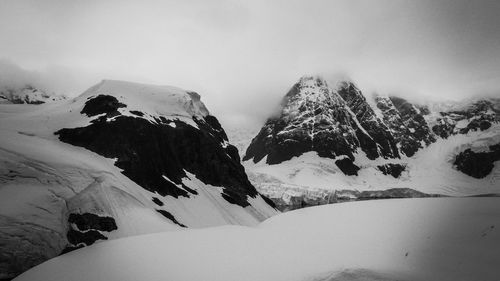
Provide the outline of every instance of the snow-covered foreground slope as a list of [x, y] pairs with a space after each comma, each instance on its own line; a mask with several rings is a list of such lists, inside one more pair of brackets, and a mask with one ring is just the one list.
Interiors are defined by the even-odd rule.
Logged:
[[229, 224], [254, 225], [276, 213], [257, 192], [247, 179], [234, 147], [229, 144], [222, 128], [201, 102], [198, 94], [167, 86], [155, 86], [116, 81], [103, 81], [75, 99], [38, 105], [1, 104], [0, 112], [0, 279], [14, 276], [29, 268], [63, 252], [105, 240], [140, 234], [179, 229], [183, 227], [202, 227]]
[[279, 281], [308, 280], [497, 280], [500, 276], [500, 230], [500, 198], [429, 198], [425, 199], [401, 199], [354, 202], [313, 207], [286, 213], [270, 218], [256, 227], [226, 226], [193, 230], [183, 230], [132, 237], [105, 242], [81, 249], [50, 260], [18, 277], [16, 281], [34, 281], [38, 280], [69, 281], [185, 280], [262, 280]]

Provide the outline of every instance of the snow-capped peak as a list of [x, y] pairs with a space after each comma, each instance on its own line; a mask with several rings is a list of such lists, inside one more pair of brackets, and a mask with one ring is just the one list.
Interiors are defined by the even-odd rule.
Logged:
[[332, 89], [325, 80], [318, 76], [302, 76], [299, 80], [286, 95], [282, 102], [283, 111], [284, 115], [288, 112], [292, 113], [297, 111], [307, 113], [312, 110], [314, 115], [323, 112], [322, 108], [332, 106], [344, 106], [342, 99]]
[[[323, 78], [315, 76], [303, 76], [288, 92], [282, 102], [282, 110], [279, 118], [270, 118], [257, 137], [253, 140], [246, 153], [244, 160], [253, 158], [254, 162], [258, 162], [267, 154], [267, 164], [276, 164], [309, 151], [316, 151], [323, 157], [328, 157], [334, 159], [338, 156], [347, 155], [349, 160], [342, 160], [346, 163], [354, 160], [354, 154], [359, 148], [366, 152], [370, 159], [387, 154], [393, 157], [395, 148], [375, 140], [359, 121], [357, 116], [359, 112], [354, 112], [349, 108], [349, 104], [343, 99], [339, 91], [334, 91]], [[353, 89], [357, 91], [354, 98], [366, 104], [365, 99], [353, 84], [349, 84], [349, 91]], [[351, 173], [356, 174], [356, 167], [345, 168]], [[380, 152], [377, 144], [388, 152]], [[374, 113], [373, 118], [377, 121]]]
[[105, 95], [114, 96], [118, 101], [127, 105], [127, 111], [139, 111], [144, 114], [152, 116], [174, 116], [192, 118], [193, 116], [202, 117], [209, 115], [209, 112], [203, 103], [201, 102], [200, 97], [197, 93], [184, 90], [176, 87], [168, 86], [151, 85], [115, 80], [103, 80], [103, 81], [84, 92], [79, 98], [89, 99], [101, 95]]
[[51, 94], [41, 89], [35, 87], [28, 84], [20, 88], [0, 87], [0, 104], [42, 104], [48, 102], [53, 102], [63, 100], [67, 98], [62, 95]]

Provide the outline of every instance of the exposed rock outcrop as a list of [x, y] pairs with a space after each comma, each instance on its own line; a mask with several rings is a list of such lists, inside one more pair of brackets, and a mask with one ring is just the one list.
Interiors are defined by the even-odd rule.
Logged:
[[489, 174], [490, 174], [494, 166], [494, 162], [500, 161], [500, 143], [495, 145], [489, 146], [489, 151], [475, 152], [469, 148], [464, 151], [459, 153], [456, 157], [454, 163], [455, 167], [460, 171], [466, 174], [476, 178], [483, 178]]

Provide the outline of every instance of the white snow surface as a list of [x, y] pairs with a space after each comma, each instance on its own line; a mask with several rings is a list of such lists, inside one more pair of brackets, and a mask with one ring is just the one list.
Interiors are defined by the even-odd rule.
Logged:
[[424, 199], [398, 199], [343, 203], [302, 209], [275, 216], [255, 227], [225, 226], [192, 230], [183, 230], [130, 237], [97, 244], [57, 257], [20, 275], [15, 281], [35, 281], [39, 280], [64, 281], [117, 281], [202, 280], [209, 281], [258, 280], [262, 281], [327, 280], [435, 280], [444, 281], [475, 280], [490, 281], [497, 280], [500, 275], [500, 252], [497, 247], [500, 243], [500, 198], [428, 198]]

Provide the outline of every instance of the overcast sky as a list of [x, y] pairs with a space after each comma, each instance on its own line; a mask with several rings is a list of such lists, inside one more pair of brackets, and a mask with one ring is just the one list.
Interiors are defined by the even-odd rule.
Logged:
[[1, 0], [0, 5], [0, 73], [3, 77], [18, 77], [23, 71], [59, 91], [79, 93], [102, 79], [118, 79], [149, 83], [172, 85], [199, 92], [209, 109], [220, 118], [235, 120], [239, 117], [261, 121], [271, 112], [276, 104], [299, 77], [306, 74], [319, 74], [332, 81], [340, 77], [349, 77], [367, 92], [376, 91], [416, 98], [459, 99], [473, 95], [500, 95], [500, 1], [423, 0], [399, 1], [372, 0], [321, 1], [267, 0], [223, 1], [123, 1], [87, 0], [83, 1]]

